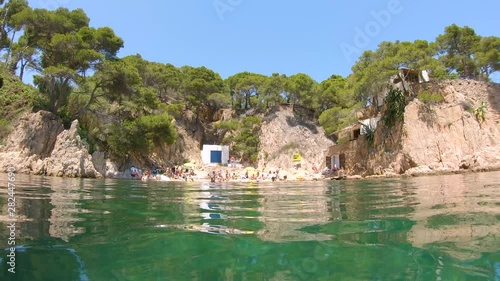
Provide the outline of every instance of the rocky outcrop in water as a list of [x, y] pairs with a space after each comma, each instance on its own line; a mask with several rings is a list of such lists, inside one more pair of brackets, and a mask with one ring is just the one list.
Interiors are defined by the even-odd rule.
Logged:
[[51, 113], [44, 111], [38, 111], [40, 112], [28, 114], [22, 118], [13, 132], [9, 135], [6, 145], [0, 148], [0, 168], [5, 171], [9, 167], [14, 167], [17, 172], [29, 174], [56, 176], [79, 177], [101, 177], [100, 173], [96, 171], [92, 162], [92, 156], [89, 155], [87, 147], [78, 134], [78, 121], [74, 121], [68, 130], [64, 130], [62, 122], [58, 117]]
[[57, 116], [45, 111], [38, 111], [40, 112], [25, 115], [20, 120], [14, 131], [8, 137], [5, 145], [0, 148], [0, 168], [4, 171], [11, 166], [15, 167], [17, 172], [26, 173], [40, 173], [43, 169], [43, 163], [42, 159], [49, 156], [53, 149], [57, 136], [64, 130], [62, 122]]
[[50, 157], [45, 158], [43, 162], [44, 164], [45, 175], [54, 176], [81, 177], [101, 177], [101, 174], [95, 170], [92, 160], [92, 157], [89, 153], [86, 145], [82, 141], [78, 133], [78, 121], [76, 120], [72, 122], [70, 129], [65, 130], [58, 135]]

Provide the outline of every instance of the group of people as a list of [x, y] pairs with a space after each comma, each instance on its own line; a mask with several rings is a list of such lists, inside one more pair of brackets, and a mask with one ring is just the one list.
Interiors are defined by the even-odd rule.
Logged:
[[212, 173], [208, 175], [209, 178], [211, 182], [227, 182], [233, 180], [237, 180], [238, 178], [235, 172], [234, 171], [232, 175], [230, 175], [229, 171], [224, 172], [226, 173], [221, 173], [223, 172], [219, 170], [220, 171], [212, 171]]
[[133, 166], [130, 169], [130, 174], [133, 179], [140, 179], [146, 181], [150, 179], [161, 180], [171, 180], [171, 179], [188, 181], [189, 180], [194, 181], [195, 174], [193, 169], [184, 168], [180, 166], [173, 166], [166, 169], [165, 170], [160, 168], [155, 169], [151, 170], [146, 170], [143, 172], [139, 169]]
[[240, 180], [253, 180], [258, 181], [262, 180], [281, 181], [287, 181], [287, 175], [280, 176], [280, 170], [278, 169], [274, 171], [270, 170], [267, 173], [262, 170], [262, 174], [259, 170], [254, 170], [250, 171], [245, 169], [243, 174], [243, 172], [239, 174], [235, 172], [230, 173], [228, 169], [224, 172], [220, 171], [222, 170], [217, 171], [213, 171], [207, 175], [211, 182], [224, 182]]
[[166, 169], [162, 174], [172, 179], [181, 179], [186, 181], [189, 180], [194, 180], [193, 177], [195, 174], [193, 169], [185, 168], [181, 166], [173, 166], [171, 167]]
[[[272, 169], [265, 171], [265, 169], [260, 170], [252, 169], [246, 169], [239, 172], [235, 171], [232, 169], [212, 171], [208, 173], [206, 178], [212, 182], [224, 182], [242, 180], [263, 181], [267, 180], [272, 181], [287, 181], [287, 177], [286, 173], [281, 173], [279, 168], [275, 170]], [[174, 165], [165, 169], [161, 168], [157, 168], [152, 170], [144, 170], [144, 172], [132, 166], [130, 169], [130, 174], [132, 178], [146, 181], [150, 179], [161, 180], [174, 180], [193, 181], [196, 175], [193, 169], [178, 165]], [[315, 173], [329, 174], [332, 173], [340, 176], [342, 174], [343, 170], [335, 165], [330, 169], [326, 167], [320, 171], [314, 164], [312, 168]]]

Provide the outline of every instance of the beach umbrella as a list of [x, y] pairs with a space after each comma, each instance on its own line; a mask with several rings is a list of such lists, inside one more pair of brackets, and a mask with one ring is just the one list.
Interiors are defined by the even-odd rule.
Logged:
[[247, 167], [243, 169], [248, 173], [249, 176], [255, 175], [257, 174], [257, 170], [255, 168], [251, 167]]

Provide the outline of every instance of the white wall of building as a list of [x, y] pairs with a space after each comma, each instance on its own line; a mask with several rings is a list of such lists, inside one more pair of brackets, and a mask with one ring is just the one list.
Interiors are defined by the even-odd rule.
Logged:
[[223, 165], [227, 165], [229, 160], [229, 146], [211, 145], [203, 145], [203, 150], [202, 148], [201, 154], [202, 162], [205, 164], [210, 164], [211, 162], [211, 151], [221, 151], [222, 157], [222, 163]]
[[331, 168], [337, 167], [336, 168], [338, 169], [340, 166], [340, 158], [338, 154], [336, 154], [331, 156]]
[[360, 133], [361, 135], [365, 135], [367, 132], [367, 127], [371, 127], [372, 129], [376, 129], [379, 121], [380, 121], [381, 117], [379, 116], [371, 118], [358, 121], [363, 124], [360, 129]]

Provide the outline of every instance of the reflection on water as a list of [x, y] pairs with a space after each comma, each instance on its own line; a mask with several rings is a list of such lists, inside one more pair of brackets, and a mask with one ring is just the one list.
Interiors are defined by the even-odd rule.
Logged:
[[[343, 181], [280, 183], [191, 183], [143, 182], [105, 179], [96, 180], [51, 178], [16, 175], [17, 227], [17, 280], [324, 280], [500, 280], [500, 172], [368, 181]], [[6, 227], [7, 207], [6, 175], [0, 175], [0, 248], [7, 248], [8, 231]], [[10, 277], [5, 263], [7, 250], [0, 254], [0, 280]]]
[[412, 214], [411, 219], [417, 222], [408, 235], [408, 239], [415, 247], [436, 247], [462, 260], [480, 258], [482, 252], [488, 252], [494, 250], [500, 251], [499, 235], [500, 231], [500, 182], [496, 173], [484, 173], [465, 176], [432, 177], [411, 179], [414, 186], [429, 186], [433, 188], [415, 189], [415, 197], [419, 199], [419, 203]]

